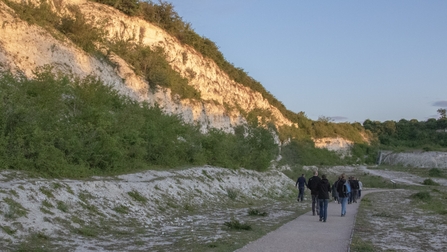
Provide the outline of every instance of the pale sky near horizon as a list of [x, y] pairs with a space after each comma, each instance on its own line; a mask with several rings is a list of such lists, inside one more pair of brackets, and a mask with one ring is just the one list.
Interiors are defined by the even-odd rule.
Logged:
[[438, 108], [447, 108], [447, 0], [399, 0], [349, 1], [251, 0], [166, 0], [173, 4], [175, 10], [199, 35], [204, 36], [216, 43], [226, 60], [243, 69], [253, 78], [259, 82], [291, 111], [298, 112], [303, 111], [311, 120], [316, 120], [321, 116], [333, 118], [335, 122], [363, 122], [367, 119], [381, 121], [406, 119], [424, 121], [430, 118], [438, 118]]

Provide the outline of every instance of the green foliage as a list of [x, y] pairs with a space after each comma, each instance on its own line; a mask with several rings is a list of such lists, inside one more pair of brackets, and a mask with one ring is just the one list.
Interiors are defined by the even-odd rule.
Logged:
[[24, 208], [21, 204], [15, 201], [11, 198], [3, 198], [3, 201], [7, 204], [9, 205], [9, 210], [3, 215], [8, 219], [16, 219], [23, 216], [26, 216], [28, 212], [28, 210]]
[[226, 189], [227, 194], [230, 199], [235, 200], [237, 198], [238, 194], [239, 194], [237, 190], [229, 188]]
[[4, 0], [5, 3], [10, 7], [15, 10], [15, 12], [20, 18], [30, 24], [35, 24], [44, 27], [51, 27], [59, 22], [59, 17], [51, 10], [51, 6], [48, 2], [44, 0], [39, 4], [35, 5], [30, 1], [19, 3], [14, 2], [9, 0]]
[[[3, 168], [32, 171], [42, 175], [54, 177], [73, 177], [80, 178], [95, 175], [123, 173], [159, 166], [172, 167], [207, 164], [235, 168], [243, 167], [260, 171], [266, 170], [277, 151], [277, 147], [268, 129], [255, 126], [240, 127], [235, 134], [229, 134], [213, 129], [208, 134], [202, 135], [198, 127], [185, 124], [178, 117], [165, 115], [156, 107], [151, 107], [145, 103], [141, 104], [119, 94], [110, 87], [91, 77], [71, 80], [66, 77], [52, 74], [50, 69], [42, 69], [35, 72], [35, 79], [29, 80], [22, 76], [17, 78], [8, 73], [0, 74], [0, 158]], [[51, 197], [50, 190], [45, 191]]]
[[252, 230], [251, 226], [247, 224], [239, 222], [239, 221], [234, 219], [228, 222], [224, 222], [224, 225], [229, 228], [231, 229], [238, 230]]
[[128, 192], [128, 195], [134, 199], [134, 200], [142, 203], [146, 203], [147, 202], [147, 198], [143, 196], [137, 191], [130, 191], [132, 192]]
[[355, 143], [351, 148], [352, 162], [355, 163], [359, 163], [374, 164], [376, 161], [378, 154], [378, 146], [376, 145], [372, 145], [361, 143]]
[[57, 201], [57, 209], [61, 210], [63, 212], [67, 213], [68, 211], [68, 206], [64, 203], [66, 202], [61, 201]]
[[45, 195], [49, 198], [54, 198], [54, 196], [52, 192], [53, 191], [51, 191], [45, 187], [40, 187], [39, 190]]
[[287, 144], [282, 146], [281, 154], [282, 156], [281, 164], [298, 165], [326, 165], [345, 164], [346, 160], [341, 159], [339, 155], [334, 152], [324, 149], [316, 148], [312, 140], [302, 141], [297, 141], [293, 140]]
[[80, 47], [87, 52], [92, 53], [96, 51], [95, 42], [100, 42], [104, 36], [104, 33], [101, 29], [97, 28], [88, 22], [77, 6], [70, 6], [71, 14], [63, 16], [60, 20], [59, 25], [56, 25], [56, 28], [76, 44]]
[[153, 87], [157, 85], [163, 87], [170, 88], [174, 94], [179, 94], [181, 98], [187, 98], [200, 100], [200, 92], [198, 91], [188, 84], [188, 80], [180, 76], [180, 74], [171, 68], [171, 67], [167, 61], [163, 48], [159, 47], [152, 49], [149, 46], [137, 45], [132, 44], [125, 41], [116, 41], [109, 43], [109, 48], [125, 60], [134, 67], [134, 71], [138, 74], [145, 76], [149, 84]]
[[428, 175], [431, 177], [443, 177], [443, 173], [442, 170], [441, 170], [437, 168], [431, 168], [429, 171]]
[[6, 226], [0, 226], [1, 229], [7, 234], [12, 236], [13, 235], [18, 231], [15, 229], [10, 228], [12, 227]]
[[123, 205], [120, 205], [115, 207], [112, 209], [118, 213], [125, 214], [127, 214], [129, 212], [129, 208], [128, 207]]
[[391, 121], [387, 121], [383, 122], [367, 120], [363, 123], [364, 128], [369, 131], [378, 138], [381, 148], [390, 149], [404, 148], [409, 149], [422, 149], [426, 151], [442, 150], [443, 148], [447, 147], [447, 135], [444, 131], [439, 132], [436, 130], [447, 128], [447, 124], [444, 123], [445, 119], [441, 118], [437, 120], [432, 118], [425, 121], [420, 122], [414, 119], [409, 121], [402, 118], [399, 122]]
[[98, 233], [99, 232], [95, 229], [91, 227], [82, 227], [77, 229], [76, 228], [76, 232], [81, 235], [83, 236], [90, 237], [97, 237]]
[[431, 200], [431, 196], [429, 192], [427, 191], [421, 191], [411, 195], [411, 198], [420, 200], [422, 201], [426, 201], [426, 202]]
[[436, 182], [431, 179], [425, 179], [422, 184], [425, 185], [435, 186], [439, 186], [439, 183]]
[[268, 213], [264, 211], [265, 212], [262, 212], [257, 209], [249, 209], [248, 214], [248, 215], [253, 216], [267, 216], [268, 214]]
[[96, 2], [109, 5], [112, 6], [117, 9], [128, 15], [135, 15], [138, 13], [139, 9], [139, 1], [137, 0], [95, 0]]

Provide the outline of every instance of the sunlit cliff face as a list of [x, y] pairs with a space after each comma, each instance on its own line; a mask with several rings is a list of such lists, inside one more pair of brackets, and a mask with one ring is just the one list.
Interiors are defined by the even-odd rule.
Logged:
[[[91, 75], [98, 76], [107, 84], [136, 100], [157, 104], [167, 113], [180, 115], [187, 123], [199, 122], [203, 130], [210, 128], [222, 129], [228, 132], [232, 132], [234, 126], [244, 123], [245, 119], [241, 114], [239, 109], [247, 112], [257, 109], [267, 110], [271, 112], [277, 126], [293, 124], [258, 93], [231, 80], [213, 61], [203, 57], [192, 48], [182, 44], [158, 27], [138, 18], [128, 16], [108, 6], [81, 0], [75, 0], [68, 3], [78, 6], [83, 14], [94, 24], [101, 27], [107, 33], [108, 39], [121, 39], [153, 47], [158, 46], [162, 47], [166, 53], [167, 59], [173, 69], [177, 71], [184, 77], [189, 79], [189, 84], [201, 93], [201, 101], [182, 100], [171, 94], [170, 90], [158, 88], [155, 92], [150, 91], [151, 84], [135, 74], [131, 67], [121, 58], [113, 54], [109, 54], [107, 60], [103, 60], [86, 53], [71, 42], [63, 38], [57, 39], [44, 29], [21, 20], [1, 1], [0, 6], [0, 21], [3, 25], [0, 40], [0, 61], [2, 69], [7, 69], [17, 72], [22, 72], [28, 77], [32, 77], [32, 71], [45, 65], [53, 66], [54, 70], [80, 77]], [[65, 13], [67, 2], [63, 1], [50, 2], [57, 13]], [[101, 45], [96, 45], [99, 49], [107, 54], [107, 48]]]

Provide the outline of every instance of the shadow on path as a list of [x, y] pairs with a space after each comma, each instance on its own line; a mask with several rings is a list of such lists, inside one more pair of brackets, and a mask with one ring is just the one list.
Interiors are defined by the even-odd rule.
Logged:
[[[319, 222], [319, 215], [313, 216], [311, 211], [298, 217], [294, 220], [285, 224], [276, 230], [271, 232], [257, 240], [250, 243], [235, 252], [281, 252], [304, 251], [319, 251], [344, 252], [349, 251], [349, 248], [355, 223], [355, 219], [361, 199], [357, 203], [347, 204], [347, 215], [341, 218], [341, 204], [333, 202], [329, 202], [328, 209], [328, 216], [326, 222]], [[366, 194], [374, 192], [379, 192], [383, 190], [362, 190], [362, 197]]]

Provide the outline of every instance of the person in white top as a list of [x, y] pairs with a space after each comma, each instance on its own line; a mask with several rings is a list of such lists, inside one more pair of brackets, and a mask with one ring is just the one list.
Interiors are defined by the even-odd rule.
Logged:
[[358, 181], [359, 186], [358, 193], [358, 199], [362, 198], [361, 197], [361, 193], [363, 185], [361, 181], [359, 179]]

